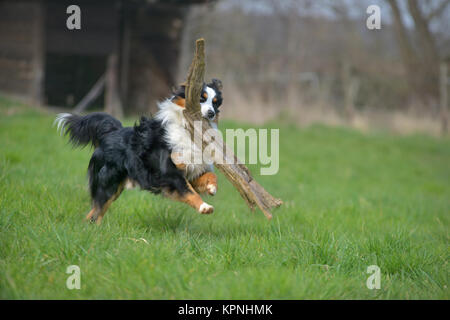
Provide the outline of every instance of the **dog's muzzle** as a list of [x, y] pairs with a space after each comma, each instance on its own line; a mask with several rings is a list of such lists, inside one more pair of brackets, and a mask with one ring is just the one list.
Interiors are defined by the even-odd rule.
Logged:
[[215, 112], [211, 110], [208, 110], [207, 114], [207, 118], [210, 120], [213, 120], [215, 116]]

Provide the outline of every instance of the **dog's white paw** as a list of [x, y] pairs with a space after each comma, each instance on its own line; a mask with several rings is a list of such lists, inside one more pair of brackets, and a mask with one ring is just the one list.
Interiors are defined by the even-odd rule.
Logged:
[[214, 207], [204, 202], [200, 205], [200, 206], [198, 211], [202, 214], [208, 214], [213, 213], [214, 209]]
[[208, 184], [207, 186], [207, 190], [209, 195], [215, 195], [217, 191], [217, 190], [216, 186], [212, 184]]

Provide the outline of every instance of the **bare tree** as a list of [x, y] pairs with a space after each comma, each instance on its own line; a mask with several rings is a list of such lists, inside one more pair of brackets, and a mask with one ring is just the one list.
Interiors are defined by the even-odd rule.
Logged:
[[[446, 7], [450, 4], [450, 0], [435, 1], [432, 3], [437, 3], [434, 8], [430, 9], [427, 15], [425, 11], [425, 5], [419, 4], [418, 0], [408, 0], [406, 8], [414, 23], [414, 29], [411, 35], [403, 20], [403, 13], [400, 8], [397, 0], [387, 0], [391, 8], [400, 53], [406, 72], [408, 82], [415, 95], [423, 99], [432, 98], [436, 98], [438, 94], [439, 68], [439, 55], [436, 44], [436, 41], [430, 29], [431, 21], [445, 11]], [[430, 5], [431, 1], [427, 1], [426, 5]]]

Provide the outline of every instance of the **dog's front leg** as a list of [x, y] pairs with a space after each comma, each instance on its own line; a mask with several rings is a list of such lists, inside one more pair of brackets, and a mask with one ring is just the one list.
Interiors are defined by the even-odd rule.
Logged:
[[213, 213], [214, 207], [204, 202], [200, 195], [195, 191], [190, 183], [186, 179], [185, 181], [188, 190], [182, 193], [176, 190], [172, 191], [165, 190], [164, 195], [174, 200], [186, 203], [187, 204], [198, 211], [199, 213], [204, 214], [208, 214]]
[[182, 155], [178, 152], [172, 152], [171, 155], [171, 159], [172, 161], [179, 170], [184, 171], [186, 168], [186, 164], [183, 159]]
[[207, 172], [202, 175], [191, 182], [192, 186], [197, 192], [202, 193], [207, 193], [210, 195], [215, 195], [217, 191], [217, 176], [212, 172]]

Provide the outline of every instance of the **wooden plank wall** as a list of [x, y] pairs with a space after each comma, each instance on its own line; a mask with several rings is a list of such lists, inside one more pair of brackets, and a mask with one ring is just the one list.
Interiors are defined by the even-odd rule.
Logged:
[[[100, 55], [105, 57], [116, 49], [118, 45], [119, 33], [119, 19], [120, 1], [114, 0], [79, 0], [75, 1], [67, 0], [48, 0], [46, 10], [48, 18], [46, 22], [46, 33], [47, 40], [46, 51], [50, 53], [55, 53], [77, 55]], [[77, 4], [81, 10], [81, 30], [67, 30], [66, 23], [68, 16], [66, 12], [67, 7], [72, 4]]]
[[157, 110], [156, 102], [166, 97], [171, 93], [171, 89], [174, 83], [180, 49], [182, 28], [187, 6], [181, 6], [161, 4], [154, 4], [127, 10], [125, 20], [128, 30], [124, 35], [130, 38], [127, 39], [129, 47], [129, 58], [125, 76], [127, 80], [126, 85], [126, 111], [134, 113], [145, 113], [149, 111], [153, 112]]
[[44, 57], [43, 51], [44, 37], [43, 31], [44, 15], [43, 5], [41, 1], [37, 0], [33, 1], [27, 0], [17, 0], [13, 1], [0, 1], [0, 91], [9, 94], [21, 96], [34, 103], [42, 104], [42, 88]]
[[[175, 75], [180, 49], [180, 37], [187, 6], [157, 3], [153, 4], [115, 0], [0, 0], [0, 91], [25, 97], [34, 102], [41, 103], [48, 102], [44, 96], [52, 94], [51, 87], [46, 79], [56, 79], [63, 70], [53, 70], [55, 76], [46, 75], [52, 62], [47, 60], [65, 57], [68, 61], [72, 58], [106, 59], [112, 54], [118, 54], [120, 73], [118, 78], [122, 98], [129, 112], [145, 112], [156, 109], [156, 101], [168, 96], [174, 83]], [[81, 7], [82, 30], [67, 30], [66, 25], [67, 15], [66, 11], [67, 5], [76, 3]], [[93, 76], [92, 83], [99, 79], [100, 73], [97, 78]], [[66, 76], [74, 76], [66, 72]], [[82, 71], [81, 65], [77, 70]]]
[[[47, 62], [45, 70], [46, 74], [45, 91], [48, 98], [48, 103], [68, 107], [72, 107], [76, 104], [88, 93], [91, 88], [106, 71], [106, 62], [110, 56], [116, 54], [119, 50], [121, 2], [117, 0], [46, 0], [46, 14], [48, 18], [45, 25]], [[68, 16], [66, 12], [67, 7], [72, 4], [79, 5], [81, 12], [81, 30], [69, 30], [66, 26]], [[96, 107], [104, 106], [99, 97], [94, 102]]]

